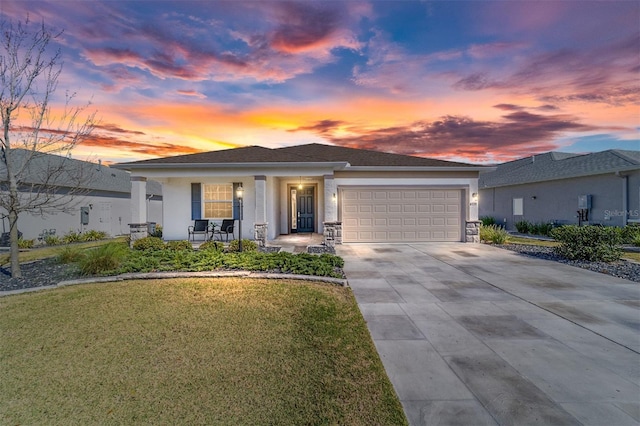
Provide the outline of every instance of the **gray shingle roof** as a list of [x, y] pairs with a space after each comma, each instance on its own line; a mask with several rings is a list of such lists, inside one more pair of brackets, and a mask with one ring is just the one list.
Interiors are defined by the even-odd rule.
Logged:
[[569, 153], [551, 152], [536, 155], [498, 165], [496, 171], [480, 174], [479, 184], [480, 188], [488, 188], [562, 179], [567, 179], [609, 173], [614, 173], [618, 171], [640, 170], [640, 151], [609, 150], [582, 155]]
[[117, 167], [125, 168], [143, 165], [200, 164], [267, 163], [292, 163], [347, 162], [352, 166], [388, 166], [411, 167], [478, 167], [471, 164], [455, 162], [368, 150], [348, 148], [314, 143], [315, 144], [302, 145], [272, 149], [255, 146], [168, 157], [123, 163], [119, 163]]
[[[46, 179], [47, 169], [63, 167], [68, 171], [61, 174], [52, 182], [55, 186], [63, 188], [76, 186], [75, 182], [79, 181], [78, 177], [81, 175], [82, 187], [89, 190], [128, 194], [131, 192], [130, 174], [125, 171], [89, 162], [56, 155], [17, 149], [13, 149], [12, 152], [14, 164], [21, 165], [26, 161], [27, 155], [32, 154], [27, 173], [23, 175], [23, 182], [30, 184], [41, 184]], [[147, 181], [147, 194], [152, 195], [162, 195], [162, 187], [158, 181]], [[6, 190], [7, 178], [4, 163], [0, 161], [0, 190]]]

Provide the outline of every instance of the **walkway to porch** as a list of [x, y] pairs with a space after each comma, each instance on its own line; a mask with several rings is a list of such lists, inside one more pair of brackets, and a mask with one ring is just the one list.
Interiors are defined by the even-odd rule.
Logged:
[[281, 251], [285, 251], [293, 253], [307, 252], [307, 247], [309, 246], [322, 245], [323, 241], [323, 235], [316, 233], [293, 233], [295, 234], [281, 235], [276, 238], [277, 239], [267, 241], [267, 246], [277, 246], [281, 247]]

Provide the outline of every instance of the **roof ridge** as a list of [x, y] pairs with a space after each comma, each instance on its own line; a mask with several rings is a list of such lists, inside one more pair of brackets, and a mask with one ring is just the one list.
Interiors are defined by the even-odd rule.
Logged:
[[637, 161], [625, 153], [626, 150], [614, 149], [610, 149], [612, 150], [609, 150], [612, 154], [617, 156], [635, 165], [640, 165], [640, 162]]

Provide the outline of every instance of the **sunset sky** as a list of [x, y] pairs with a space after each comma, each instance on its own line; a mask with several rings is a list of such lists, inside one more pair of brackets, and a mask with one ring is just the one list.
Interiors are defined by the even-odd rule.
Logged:
[[64, 31], [55, 44], [62, 50], [64, 64], [54, 109], [59, 108], [66, 90], [76, 92], [78, 101], [90, 102], [101, 122], [91, 138], [74, 151], [75, 159], [98, 158], [106, 162], [118, 162], [253, 145], [280, 147], [313, 142], [477, 163], [505, 161], [545, 151], [589, 152], [614, 148], [638, 150], [640, 146], [640, 1], [308, 1], [286, 2], [256, 1], [24, 1], [0, 0], [0, 12], [4, 19], [30, 19]]

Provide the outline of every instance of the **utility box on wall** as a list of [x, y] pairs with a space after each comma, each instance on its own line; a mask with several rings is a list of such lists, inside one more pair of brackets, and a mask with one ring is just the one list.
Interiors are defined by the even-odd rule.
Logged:
[[88, 207], [81, 207], [81, 225], [88, 225], [89, 223], [89, 214], [90, 208]]
[[592, 195], [579, 195], [578, 198], [578, 208], [581, 209], [591, 209], [592, 203]]

